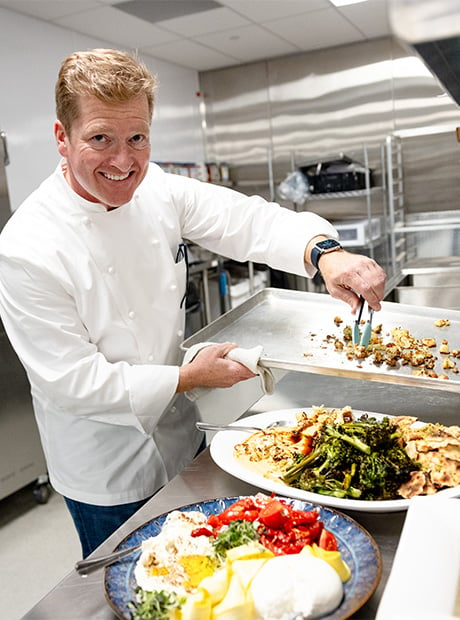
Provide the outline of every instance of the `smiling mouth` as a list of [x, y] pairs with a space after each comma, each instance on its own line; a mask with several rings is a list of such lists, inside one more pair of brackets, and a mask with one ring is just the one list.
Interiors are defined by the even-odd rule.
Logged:
[[101, 173], [106, 179], [114, 181], [122, 181], [128, 178], [132, 173], [132, 171], [122, 175], [115, 175], [103, 172]]

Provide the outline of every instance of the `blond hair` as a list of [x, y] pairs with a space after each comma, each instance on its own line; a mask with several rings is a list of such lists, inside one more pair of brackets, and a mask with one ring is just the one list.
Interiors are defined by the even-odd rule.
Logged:
[[153, 114], [154, 100], [154, 92], [157, 86], [157, 79], [153, 76], [145, 65], [127, 53], [119, 50], [105, 49], [94, 49], [90, 51], [73, 53], [62, 62], [55, 88], [56, 113], [65, 130], [69, 135], [73, 122], [79, 117], [79, 95], [92, 95], [107, 103], [122, 103], [142, 94], [146, 95], [151, 119]]

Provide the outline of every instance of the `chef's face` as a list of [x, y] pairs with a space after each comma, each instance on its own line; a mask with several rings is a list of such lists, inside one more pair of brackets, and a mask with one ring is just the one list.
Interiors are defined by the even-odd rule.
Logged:
[[101, 203], [108, 208], [119, 207], [129, 201], [146, 174], [150, 155], [150, 119], [147, 98], [141, 95], [127, 102], [111, 104], [106, 103], [91, 95], [81, 95], [79, 102], [79, 116], [73, 123], [69, 135], [58, 120], [55, 124], [55, 135], [59, 152], [66, 160], [64, 171], [67, 181], [74, 191], [88, 201]]

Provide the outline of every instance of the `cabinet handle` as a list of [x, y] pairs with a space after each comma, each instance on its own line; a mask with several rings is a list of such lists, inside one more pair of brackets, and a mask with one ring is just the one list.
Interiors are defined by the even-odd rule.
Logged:
[[9, 165], [10, 161], [8, 152], [7, 139], [6, 133], [4, 131], [0, 131], [0, 138], [3, 144], [4, 160], [4, 164], [5, 166]]

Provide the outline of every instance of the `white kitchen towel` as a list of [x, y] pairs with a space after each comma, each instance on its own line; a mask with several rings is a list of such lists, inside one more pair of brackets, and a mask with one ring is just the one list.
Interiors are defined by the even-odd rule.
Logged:
[[[262, 391], [269, 395], [274, 393], [275, 377], [269, 368], [263, 367], [260, 363], [260, 359], [264, 348], [260, 345], [249, 349], [237, 347], [231, 350], [227, 355], [228, 358], [244, 365], [255, 374], [260, 376]], [[186, 352], [183, 361], [183, 365], [192, 361], [199, 351], [205, 347], [217, 343], [207, 342], [194, 344]], [[213, 388], [199, 387], [186, 392], [186, 395], [189, 400], [195, 401], [203, 395], [209, 392]]]

